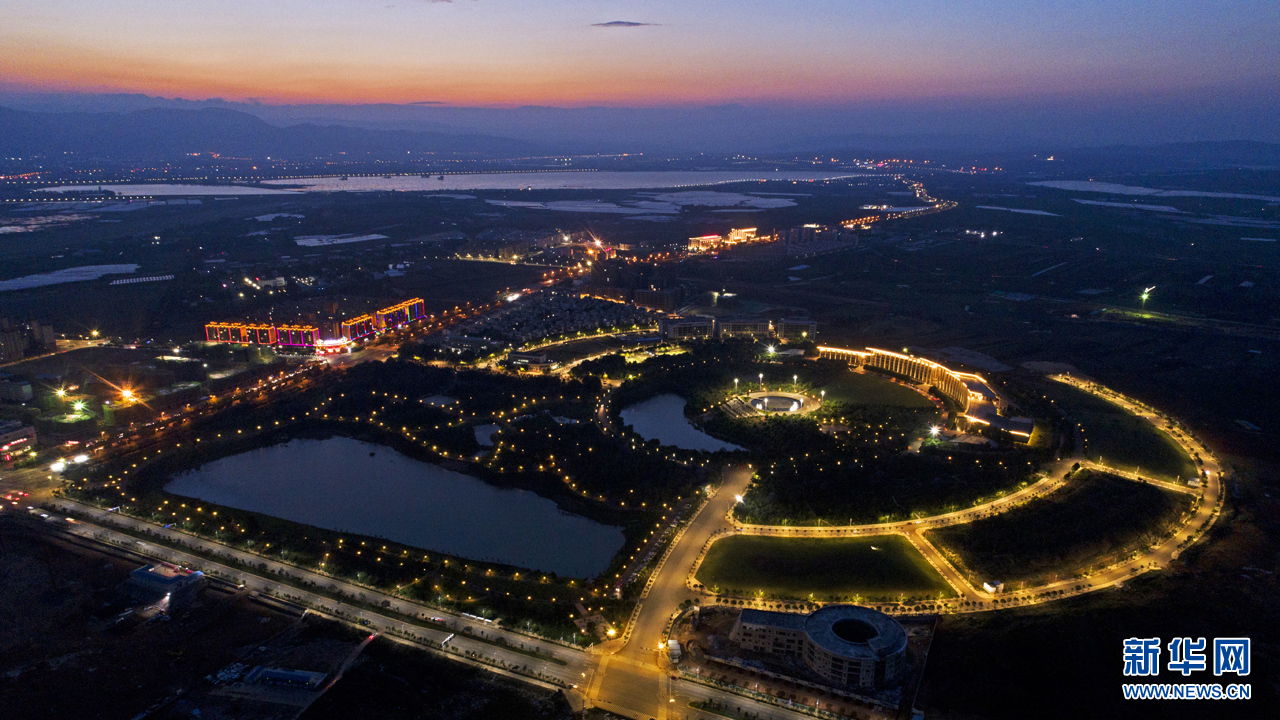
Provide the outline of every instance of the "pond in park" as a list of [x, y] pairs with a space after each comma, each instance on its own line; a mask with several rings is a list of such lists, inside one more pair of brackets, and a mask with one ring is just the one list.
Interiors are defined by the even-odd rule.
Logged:
[[740, 447], [717, 439], [697, 429], [684, 415], [685, 399], [673, 394], [662, 394], [626, 408], [619, 413], [623, 423], [629, 426], [645, 440], [657, 439], [661, 444], [691, 450], [717, 451], [722, 450], [740, 450]]
[[328, 529], [382, 537], [396, 542], [471, 559], [502, 563], [573, 577], [592, 577], [604, 570], [625, 541], [621, 529], [562, 511], [554, 502], [529, 491], [495, 487], [478, 478], [403, 455], [391, 448], [339, 436], [322, 440], [300, 439], [219, 459], [173, 478], [165, 488], [167, 492]]

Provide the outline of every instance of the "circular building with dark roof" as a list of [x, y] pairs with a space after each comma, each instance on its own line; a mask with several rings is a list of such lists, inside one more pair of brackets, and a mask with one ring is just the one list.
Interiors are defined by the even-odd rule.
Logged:
[[901, 625], [890, 616], [869, 608], [851, 605], [830, 605], [806, 615], [756, 610], [742, 610], [731, 636], [745, 650], [800, 659], [816, 674], [832, 684], [867, 688], [891, 684], [900, 677], [906, 666], [907, 634]]
[[813, 671], [831, 682], [866, 687], [897, 679], [904, 666], [908, 634], [893, 617], [869, 608], [851, 605], [834, 605], [821, 608], [808, 616], [804, 625], [807, 640], [803, 659]]

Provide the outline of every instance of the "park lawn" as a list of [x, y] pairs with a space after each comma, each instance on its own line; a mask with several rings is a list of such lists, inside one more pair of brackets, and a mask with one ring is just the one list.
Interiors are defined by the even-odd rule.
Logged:
[[912, 408], [920, 408], [933, 407], [933, 403], [918, 392], [871, 373], [860, 373], [849, 371], [840, 374], [817, 389], [826, 391], [826, 399], [858, 405], [885, 405]]
[[1045, 394], [1058, 403], [1072, 420], [1082, 425], [1086, 441], [1086, 454], [1089, 459], [1126, 471], [1140, 470], [1141, 474], [1171, 481], [1184, 481], [1197, 475], [1198, 471], [1192, 460], [1171, 436], [1144, 420], [1105, 400], [1062, 383], [1047, 383]]
[[864, 601], [896, 601], [900, 595], [937, 597], [954, 595], [951, 589], [906, 538], [897, 535], [839, 538], [793, 538], [747, 535], [737, 535], [718, 540], [712, 545], [697, 572], [696, 579], [706, 587], [730, 594], [751, 595], [761, 591], [768, 597], [808, 598], [811, 593], [815, 600], [845, 600], [860, 595]]
[[1163, 534], [1163, 529], [1191, 507], [1191, 495], [1165, 490], [1157, 486], [1101, 473], [1083, 471], [1057, 492], [1010, 511], [970, 523], [929, 530], [929, 539], [943, 548], [956, 552], [981, 583], [988, 580], [1015, 581], [1038, 579], [1062, 579], [1104, 558], [1136, 549]]

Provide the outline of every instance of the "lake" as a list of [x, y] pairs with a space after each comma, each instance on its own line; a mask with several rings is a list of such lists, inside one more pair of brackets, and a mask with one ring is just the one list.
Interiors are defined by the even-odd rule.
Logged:
[[646, 440], [657, 439], [661, 444], [675, 446], [683, 449], [712, 451], [723, 450], [739, 450], [743, 448], [717, 439], [697, 429], [684, 415], [685, 399], [673, 394], [663, 394], [628, 407], [620, 412], [621, 420]]
[[[473, 173], [420, 176], [348, 176], [347, 181], [336, 177], [305, 177], [265, 181], [263, 185], [283, 187], [225, 185], [137, 184], [102, 184], [102, 188], [122, 194], [155, 196], [174, 195], [238, 195], [287, 194], [297, 188], [313, 192], [358, 191], [403, 191], [516, 190], [528, 188], [539, 190], [602, 190], [693, 187], [742, 182], [786, 181], [807, 182], [864, 176], [860, 174], [801, 171], [604, 171], [600, 172], [529, 172]], [[96, 190], [100, 185], [64, 185], [41, 188], [51, 192]]]
[[387, 447], [342, 437], [321, 440], [301, 439], [224, 458], [175, 477], [165, 488], [168, 492], [323, 528], [375, 536], [417, 547], [476, 560], [497, 562], [566, 576], [589, 578], [603, 571], [624, 543], [622, 529], [561, 511], [554, 502], [529, 491], [494, 487], [477, 478], [405, 456]]

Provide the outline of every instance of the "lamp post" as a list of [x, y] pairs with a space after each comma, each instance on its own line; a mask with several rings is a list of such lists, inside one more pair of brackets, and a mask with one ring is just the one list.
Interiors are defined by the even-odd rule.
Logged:
[[734, 392], [736, 396], [738, 389], [739, 380], [738, 378], [734, 378]]
[[763, 380], [763, 373], [761, 373], [758, 375], [761, 388], [764, 389]]

